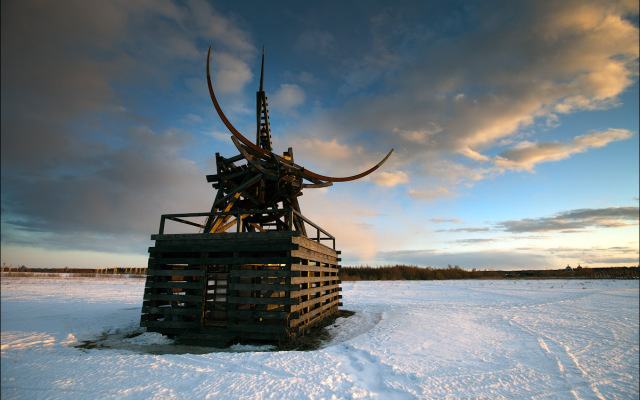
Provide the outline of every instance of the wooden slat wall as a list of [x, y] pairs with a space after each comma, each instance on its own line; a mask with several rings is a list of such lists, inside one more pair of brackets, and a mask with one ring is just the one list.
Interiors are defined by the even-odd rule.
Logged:
[[[241, 339], [280, 340], [302, 335], [314, 324], [338, 311], [340, 305], [339, 252], [295, 232], [276, 232], [152, 235], [155, 245], [149, 248], [150, 256], [142, 311], [141, 324], [149, 330], [171, 335], [183, 335], [191, 337], [220, 337], [228, 340]], [[220, 302], [221, 295], [226, 297], [226, 302]], [[217, 300], [211, 300], [214, 292]]]

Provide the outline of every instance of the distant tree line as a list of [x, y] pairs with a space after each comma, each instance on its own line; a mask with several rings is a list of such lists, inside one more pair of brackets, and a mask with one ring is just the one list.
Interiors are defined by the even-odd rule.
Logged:
[[18, 272], [41, 273], [65, 273], [78, 274], [82, 273], [87, 274], [142, 274], [146, 273], [146, 268], [121, 267], [103, 268], [71, 268], [67, 267], [61, 268], [30, 268], [23, 265], [21, 266], [11, 266], [2, 265], [2, 272]]
[[501, 271], [493, 270], [465, 270], [456, 265], [445, 268], [436, 268], [400, 265], [390, 266], [373, 267], [367, 266], [343, 266], [339, 274], [342, 281], [398, 280], [435, 280], [458, 279], [527, 279], [577, 278], [590, 279], [640, 279], [640, 266], [626, 267], [593, 268], [581, 267], [574, 269]]
[[[640, 279], [640, 266], [624, 267], [591, 268], [587, 267], [569, 268], [553, 270], [514, 270], [510, 271], [494, 270], [466, 270], [456, 265], [445, 268], [420, 267], [416, 266], [395, 265], [378, 267], [362, 266], [342, 266], [340, 272], [340, 280], [346, 281], [399, 280], [439, 280], [462, 279], [543, 279], [561, 278], [606, 279]], [[60, 273], [127, 274], [142, 275], [146, 273], [146, 268], [101, 268], [95, 269], [63, 268], [29, 268], [25, 266], [10, 266], [2, 265], [2, 272]]]

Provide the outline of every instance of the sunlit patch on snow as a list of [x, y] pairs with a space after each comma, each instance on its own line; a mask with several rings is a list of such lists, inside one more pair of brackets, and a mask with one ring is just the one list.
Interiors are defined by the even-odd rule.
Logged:
[[353, 339], [367, 332], [377, 325], [382, 318], [382, 312], [356, 312], [355, 314], [347, 318], [337, 318], [334, 324], [325, 328], [330, 336], [330, 340], [326, 341], [322, 347], [327, 347], [336, 345]]
[[55, 345], [55, 338], [49, 334], [37, 332], [2, 332], [1, 339], [1, 349], [3, 353], [8, 350], [20, 350], [32, 347], [45, 347]]

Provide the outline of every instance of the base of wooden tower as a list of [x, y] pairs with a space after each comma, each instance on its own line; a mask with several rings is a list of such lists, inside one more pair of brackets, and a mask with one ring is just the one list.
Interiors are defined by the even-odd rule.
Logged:
[[302, 335], [313, 325], [338, 311], [340, 305], [339, 251], [304, 236], [297, 231], [269, 231], [202, 234], [165, 234], [151, 235], [156, 245], [148, 249], [150, 254], [142, 310], [141, 325], [151, 331], [201, 343], [243, 341], [283, 341]]

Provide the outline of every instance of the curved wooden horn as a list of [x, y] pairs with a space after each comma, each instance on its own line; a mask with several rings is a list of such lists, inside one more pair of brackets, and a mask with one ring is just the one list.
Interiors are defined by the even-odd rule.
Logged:
[[[272, 152], [268, 152], [251, 142], [238, 131], [230, 122], [222, 111], [216, 98], [214, 93], [209, 70], [209, 62], [211, 50], [211, 45], [208, 51], [206, 69], [209, 92], [215, 108], [219, 116], [225, 125], [236, 138], [245, 145], [255, 151], [267, 157], [273, 155], [280, 159], [285, 160], [284, 158]], [[318, 174], [306, 169], [302, 168], [302, 175], [321, 180], [332, 182], [344, 182], [359, 179], [372, 173], [385, 163], [395, 149], [391, 149], [391, 151], [377, 164], [368, 170], [356, 175], [345, 177], [331, 177]]]
[[304, 169], [302, 173], [303, 177], [307, 175], [316, 179], [318, 179], [333, 182], [343, 182], [355, 180], [359, 179], [366, 176], [370, 174], [376, 170], [385, 163], [392, 153], [393, 153], [394, 149], [391, 149], [389, 153], [377, 164], [368, 170], [356, 175], [351, 176], [347, 177], [330, 177], [314, 173], [314, 172]]
[[215, 108], [219, 116], [230, 132], [244, 144], [249, 147], [256, 151], [265, 155], [270, 155], [266, 151], [253, 143], [243, 136], [230, 122], [226, 117], [221, 108], [215, 96], [212, 85], [210, 76], [209, 67], [209, 62], [211, 49], [211, 45], [208, 50], [206, 69], [208, 86], [211, 98], [213, 102]]

